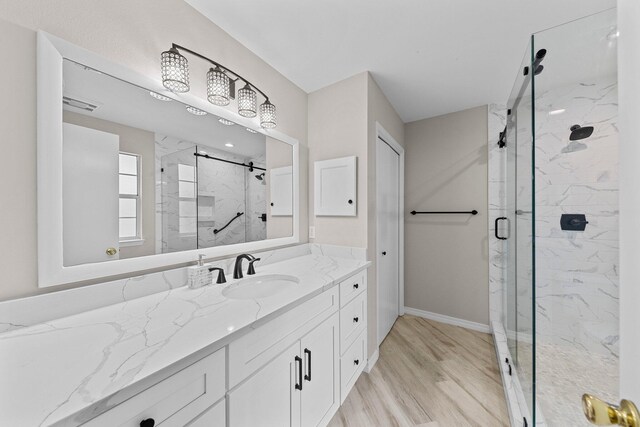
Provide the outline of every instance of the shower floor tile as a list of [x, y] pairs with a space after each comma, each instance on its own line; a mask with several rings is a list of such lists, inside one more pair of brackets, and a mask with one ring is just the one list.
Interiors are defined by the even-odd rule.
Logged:
[[590, 426], [582, 413], [581, 398], [584, 393], [592, 394], [607, 401], [614, 403], [619, 401], [618, 393], [619, 375], [619, 361], [616, 356], [593, 353], [559, 344], [543, 343], [537, 342], [536, 347], [536, 387], [537, 405], [540, 409], [548, 427]]

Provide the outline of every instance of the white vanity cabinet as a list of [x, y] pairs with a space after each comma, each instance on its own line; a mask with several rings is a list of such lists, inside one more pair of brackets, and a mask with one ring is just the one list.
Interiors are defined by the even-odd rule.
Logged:
[[297, 341], [247, 380], [228, 394], [229, 404], [229, 425], [234, 426], [296, 426], [300, 426], [300, 404], [301, 392], [295, 388], [301, 380], [298, 376], [298, 367], [301, 363], [300, 352], [300, 342]]
[[327, 425], [355, 383], [367, 362], [366, 345], [366, 312], [367, 308], [366, 271], [361, 271], [325, 291], [256, 327], [232, 341], [225, 347], [172, 375], [86, 423], [86, 426], [136, 426], [244, 427], [267, 426], [290, 427], [323, 427]]
[[229, 425], [235, 427], [263, 425], [268, 426], [295, 426], [314, 427], [327, 424], [339, 405], [339, 293], [337, 288], [333, 288], [298, 306], [229, 344]]
[[339, 368], [337, 355], [338, 345], [338, 314], [336, 313], [292, 345], [235, 389], [229, 392], [229, 425], [234, 427], [269, 426], [313, 427], [326, 425], [339, 406], [338, 373]]
[[366, 343], [366, 270], [346, 279], [336, 286], [229, 344], [229, 366], [228, 421], [230, 427], [265, 426], [290, 426], [315, 427], [327, 425], [354, 384], [367, 362]]

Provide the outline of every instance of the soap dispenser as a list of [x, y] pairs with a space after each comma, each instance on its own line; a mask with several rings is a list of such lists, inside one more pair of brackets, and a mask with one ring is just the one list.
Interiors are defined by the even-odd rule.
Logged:
[[193, 289], [199, 288], [208, 285], [212, 284], [213, 274], [209, 270], [212, 264], [205, 264], [204, 259], [205, 255], [201, 253], [198, 257], [197, 265], [193, 266], [187, 268], [188, 272], [188, 286]]

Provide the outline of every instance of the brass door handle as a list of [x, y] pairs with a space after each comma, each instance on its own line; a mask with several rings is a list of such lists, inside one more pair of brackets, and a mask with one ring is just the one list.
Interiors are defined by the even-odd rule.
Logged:
[[640, 416], [636, 407], [633, 402], [622, 399], [619, 406], [610, 404], [600, 399], [588, 394], [584, 394], [582, 398], [582, 403], [585, 416], [592, 424], [604, 426], [607, 425], [616, 425], [628, 427], [640, 427]]
[[112, 256], [116, 255], [117, 251], [117, 249], [112, 247], [110, 247], [106, 249], [106, 254], [110, 256]]

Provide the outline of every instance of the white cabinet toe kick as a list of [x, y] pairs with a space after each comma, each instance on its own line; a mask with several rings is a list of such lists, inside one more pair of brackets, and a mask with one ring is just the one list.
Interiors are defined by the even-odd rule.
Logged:
[[311, 427], [326, 426], [339, 408], [367, 364], [367, 288], [366, 270], [357, 273], [331, 288], [233, 341], [229, 344], [85, 423], [89, 427], [112, 426], [142, 427], [163, 426], [217, 427], [296, 426]]

